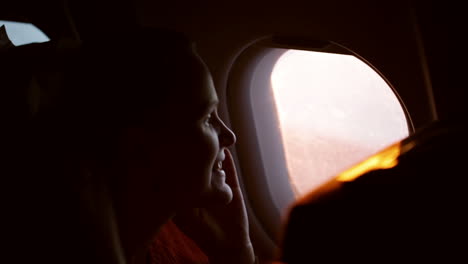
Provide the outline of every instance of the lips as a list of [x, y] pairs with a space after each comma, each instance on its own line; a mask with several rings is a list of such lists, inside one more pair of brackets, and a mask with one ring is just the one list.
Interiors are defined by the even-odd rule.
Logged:
[[223, 161], [221, 160], [217, 160], [214, 165], [213, 167], [213, 171], [222, 171], [223, 169]]
[[224, 155], [220, 155], [220, 157], [218, 157], [215, 161], [214, 165], [213, 166], [213, 171], [222, 171], [223, 169], [223, 167]]
[[225, 171], [223, 169], [223, 161], [221, 160], [216, 160], [214, 165], [213, 168], [212, 173], [213, 181], [217, 184], [223, 184], [225, 183], [226, 175]]
[[221, 151], [217, 157], [213, 165], [213, 171], [216, 172], [223, 172], [223, 163], [225, 159], [225, 155], [224, 150], [221, 150]]

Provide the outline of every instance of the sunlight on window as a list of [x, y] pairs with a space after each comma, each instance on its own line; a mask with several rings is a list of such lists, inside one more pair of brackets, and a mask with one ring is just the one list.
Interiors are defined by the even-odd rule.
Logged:
[[290, 179], [297, 196], [303, 195], [337, 174], [378, 151], [407, 136], [408, 130], [405, 114], [395, 94], [383, 79], [370, 67], [354, 56], [295, 50], [289, 50], [277, 62], [273, 70], [271, 81], [277, 109]]
[[18, 46], [33, 43], [38, 43], [45, 42], [50, 40], [42, 31], [32, 24], [28, 23], [15, 22], [11, 21], [6, 21], [0, 20], [0, 26], [4, 25], [5, 26], [8, 37], [15, 46]]

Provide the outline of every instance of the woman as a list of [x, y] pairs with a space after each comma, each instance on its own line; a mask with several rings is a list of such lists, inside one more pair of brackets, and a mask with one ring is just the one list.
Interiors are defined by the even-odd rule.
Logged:
[[[62, 187], [46, 189], [52, 198], [43, 203], [55, 217], [45, 216], [43, 223], [50, 227], [47, 240], [54, 250], [53, 256], [59, 261], [64, 255], [71, 261], [93, 263], [143, 263], [147, 261], [147, 249], [155, 236], [165, 225], [174, 223], [202, 249], [211, 263], [254, 263], [255, 257], [248, 233], [248, 222], [231, 155], [227, 148], [235, 143], [235, 136], [219, 117], [217, 111], [218, 99], [207, 67], [195, 52], [192, 44], [183, 35], [167, 31], [136, 27], [130, 27], [119, 31], [103, 33], [102, 37], [84, 43], [80, 51], [66, 71], [63, 90], [56, 97], [56, 103], [43, 108], [37, 115], [35, 137], [40, 144], [33, 148], [40, 160], [36, 164], [43, 178]], [[153, 255], [164, 256], [160, 251], [165, 251], [152, 244]], [[178, 253], [169, 253], [166, 259], [168, 263]]]

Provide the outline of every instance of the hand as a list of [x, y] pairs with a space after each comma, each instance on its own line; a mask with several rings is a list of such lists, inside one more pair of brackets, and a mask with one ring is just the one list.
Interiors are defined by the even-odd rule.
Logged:
[[233, 198], [229, 204], [225, 205], [219, 205], [203, 208], [195, 208], [182, 213], [178, 213], [174, 220], [177, 226], [199, 246], [209, 258], [211, 264], [220, 263], [228, 264], [230, 263], [243, 264], [251, 264], [255, 262], [255, 256], [249, 234], [248, 218], [247, 214], [232, 155], [228, 150], [225, 150], [226, 157], [223, 163], [223, 167], [226, 174], [226, 182], [232, 190]]

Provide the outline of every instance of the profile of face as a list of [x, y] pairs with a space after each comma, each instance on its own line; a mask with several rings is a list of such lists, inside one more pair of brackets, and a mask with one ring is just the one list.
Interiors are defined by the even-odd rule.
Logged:
[[235, 143], [236, 139], [234, 133], [223, 123], [218, 114], [218, 106], [219, 100], [210, 74], [207, 68], [199, 57], [195, 56], [192, 84], [188, 89], [189, 93], [172, 105], [170, 112], [175, 115], [169, 115], [172, 120], [172, 135], [176, 136], [172, 142], [168, 141], [171, 155], [166, 157], [170, 159], [169, 164], [175, 161], [174, 167], [169, 168], [168, 176], [175, 180], [176, 189], [182, 191], [178, 195], [183, 198], [181, 202], [186, 203], [190, 200], [200, 204], [215, 203], [228, 203], [232, 198], [231, 188], [226, 184], [226, 176], [222, 166], [225, 159], [225, 149]]
[[133, 189], [132, 193], [142, 196], [148, 206], [147, 209], [151, 210], [155, 200], [164, 201], [178, 208], [195, 207], [202, 207], [212, 204], [227, 204], [232, 198], [232, 191], [226, 182], [226, 177], [223, 167], [226, 148], [234, 144], [236, 140], [234, 133], [227, 127], [219, 117], [217, 109], [219, 101], [211, 76], [206, 66], [198, 55], [194, 54], [189, 59], [190, 69], [188, 73], [181, 77], [185, 85], [177, 88], [183, 90], [173, 93], [163, 105], [164, 115], [151, 117], [146, 121], [157, 124], [158, 129], [141, 131], [132, 137], [141, 139], [143, 147], [139, 148], [140, 162], [132, 173], [127, 186]]

